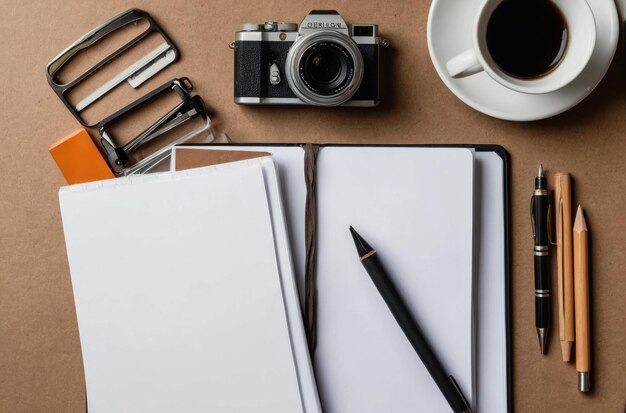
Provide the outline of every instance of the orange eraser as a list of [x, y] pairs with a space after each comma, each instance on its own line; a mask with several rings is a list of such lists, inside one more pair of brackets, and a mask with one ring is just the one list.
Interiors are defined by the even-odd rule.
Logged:
[[51, 146], [49, 150], [56, 163], [64, 176], [68, 184], [75, 184], [113, 178], [116, 177], [111, 170], [88, 133], [86, 129], [79, 129], [68, 136], [60, 140]]

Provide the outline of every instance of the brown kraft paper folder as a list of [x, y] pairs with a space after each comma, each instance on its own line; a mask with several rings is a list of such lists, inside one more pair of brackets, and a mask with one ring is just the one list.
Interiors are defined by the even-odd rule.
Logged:
[[193, 150], [196, 148], [189, 148], [179, 147], [174, 149], [176, 151], [175, 158], [175, 170], [178, 171], [209, 166], [246, 160], [258, 158], [272, 155], [268, 152], [236, 151], [232, 150]]

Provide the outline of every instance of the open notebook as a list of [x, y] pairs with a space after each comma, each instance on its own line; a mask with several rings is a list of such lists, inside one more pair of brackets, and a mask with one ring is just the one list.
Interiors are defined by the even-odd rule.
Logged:
[[[505, 160], [493, 149], [476, 151], [471, 148], [324, 146], [320, 151], [317, 164], [318, 222], [318, 345], [314, 362], [322, 405], [327, 413], [392, 411], [397, 412], [447, 412], [449, 407], [405, 338], [359, 263], [347, 227], [352, 224], [377, 248], [413, 312], [438, 353], [445, 367], [454, 377], [478, 411], [508, 411], [510, 403], [508, 357], [506, 250]], [[303, 292], [304, 254], [304, 150], [298, 145], [210, 145], [175, 147], [172, 162], [173, 169], [185, 169], [216, 161], [214, 151], [270, 151], [278, 167], [296, 272]], [[227, 162], [230, 156], [223, 156], [219, 162]]]
[[59, 195], [83, 356], [89, 412], [136, 411], [164, 412], [181, 411], [242, 412], [321, 412], [320, 405], [305, 338], [274, 163], [270, 157], [247, 162], [174, 173], [135, 176], [61, 188]]

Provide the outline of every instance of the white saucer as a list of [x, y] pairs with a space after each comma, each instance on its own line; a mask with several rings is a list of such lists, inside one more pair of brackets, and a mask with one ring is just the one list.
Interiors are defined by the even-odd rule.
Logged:
[[525, 94], [511, 90], [500, 84], [483, 72], [461, 79], [453, 79], [448, 75], [445, 65], [449, 59], [472, 47], [471, 35], [473, 28], [475, 14], [482, 0], [434, 0], [430, 8], [427, 31], [429, 52], [433, 63], [439, 75], [448, 88], [462, 101], [476, 110], [497, 118], [518, 121], [529, 121], [547, 118], [563, 112], [574, 106], [588, 96], [604, 76], [614, 57], [619, 35], [619, 24], [616, 6], [614, 0], [587, 0], [594, 14], [597, 28], [596, 47], [586, 68], [572, 83], [557, 91], [541, 95]]

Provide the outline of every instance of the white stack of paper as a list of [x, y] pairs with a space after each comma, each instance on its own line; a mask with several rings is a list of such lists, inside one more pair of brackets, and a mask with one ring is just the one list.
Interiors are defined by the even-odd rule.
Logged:
[[274, 167], [271, 159], [266, 159], [184, 172], [131, 177], [63, 188], [59, 194], [75, 299], [85, 371], [89, 412], [146, 412], [199, 411], [224, 412], [321, 412], [306, 346]]

